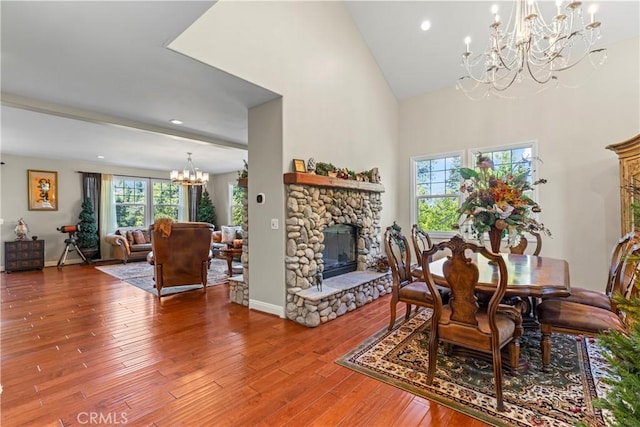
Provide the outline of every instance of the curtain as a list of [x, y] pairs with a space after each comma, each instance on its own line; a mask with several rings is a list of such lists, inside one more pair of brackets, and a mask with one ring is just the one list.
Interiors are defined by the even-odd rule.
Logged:
[[[102, 241], [100, 222], [101, 198], [101, 191], [102, 179], [100, 173], [94, 173], [82, 172], [82, 198], [83, 202], [87, 197], [91, 200], [96, 218], [96, 224], [99, 241]], [[101, 254], [100, 247], [98, 247], [98, 252], [96, 258], [101, 259]]]
[[112, 245], [105, 242], [104, 237], [109, 233], [115, 232], [117, 228], [115, 205], [113, 193], [113, 175], [102, 174], [101, 199], [102, 200], [100, 212], [100, 246], [102, 257], [102, 259], [112, 258]]
[[197, 185], [188, 186], [188, 194], [189, 216], [189, 221], [197, 221], [198, 210], [201, 198], [203, 191], [203, 186]]

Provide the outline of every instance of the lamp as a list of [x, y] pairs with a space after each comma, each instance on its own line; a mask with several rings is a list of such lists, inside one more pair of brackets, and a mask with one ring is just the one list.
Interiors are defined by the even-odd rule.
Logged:
[[602, 53], [602, 62], [606, 57], [606, 48], [594, 49], [594, 44], [601, 37], [599, 29], [601, 23], [595, 20], [595, 7], [590, 8], [590, 22], [585, 25], [580, 1], [570, 1], [563, 9], [562, 0], [555, 1], [556, 12], [548, 24], [544, 21], [537, 0], [517, 0], [506, 27], [501, 21], [496, 4], [492, 8], [494, 19], [490, 26], [491, 32], [487, 49], [475, 57], [470, 49], [471, 40], [468, 36], [465, 40], [466, 50], [462, 55], [462, 65], [465, 70], [465, 75], [459, 78], [456, 87], [469, 94], [479, 87], [487, 88], [487, 94], [492, 91], [502, 92], [521, 80], [524, 74], [538, 84], [544, 84], [558, 80], [558, 73], [573, 67], [587, 57], [595, 68], [592, 55]]
[[196, 169], [193, 164], [191, 157], [192, 152], [187, 152], [188, 156], [187, 164], [183, 171], [175, 170], [170, 171], [170, 178], [174, 183], [178, 183], [184, 185], [206, 185], [209, 179], [209, 174], [200, 170]]

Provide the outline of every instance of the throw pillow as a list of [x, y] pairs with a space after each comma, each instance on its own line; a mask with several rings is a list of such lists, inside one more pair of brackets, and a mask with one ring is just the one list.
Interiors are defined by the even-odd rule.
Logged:
[[233, 247], [238, 249], [243, 247], [243, 240], [241, 239], [235, 239], [233, 242]]
[[220, 231], [214, 231], [212, 235], [212, 239], [213, 243], [221, 243], [222, 239], [222, 232]]
[[221, 227], [222, 235], [222, 240], [221, 238], [222, 243], [225, 243], [232, 244], [234, 239], [235, 239], [236, 227], [224, 226]]
[[134, 243], [137, 244], [142, 244], [146, 243], [145, 238], [142, 231], [140, 230], [136, 230], [132, 232]]
[[132, 231], [128, 230], [127, 232], [126, 230], [126, 237], [129, 244], [130, 245], [134, 243], [134, 240]]
[[146, 243], [151, 243], [150, 234], [148, 230], [142, 230], [142, 233], [145, 241], [143, 242]]

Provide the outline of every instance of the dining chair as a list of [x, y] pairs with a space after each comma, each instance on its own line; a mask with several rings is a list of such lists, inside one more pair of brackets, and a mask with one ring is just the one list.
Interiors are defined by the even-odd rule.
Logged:
[[[528, 241], [526, 236], [522, 236], [518, 245], [510, 247], [510, 253], [515, 254], [524, 254], [528, 246]], [[537, 256], [540, 254], [542, 247], [542, 239], [540, 233], [533, 231], [528, 231], [528, 233], [535, 238], [536, 244], [535, 248], [533, 250], [532, 255]]]
[[[406, 303], [406, 307], [405, 320], [410, 318], [412, 306], [421, 307], [433, 307], [433, 298], [430, 290], [424, 282], [416, 280], [411, 273], [411, 251], [406, 237], [398, 230], [391, 226], [386, 229], [384, 236], [384, 244], [387, 257], [391, 268], [392, 278], [392, 289], [390, 305], [390, 322], [388, 330], [392, 330], [396, 319], [396, 305], [400, 302]], [[438, 285], [435, 291], [440, 292], [444, 295], [448, 295], [449, 290]]]
[[[508, 345], [510, 363], [514, 366], [519, 358], [519, 338], [523, 332], [521, 313], [515, 307], [504, 305], [500, 303], [506, 292], [508, 276], [506, 265], [502, 257], [481, 246], [466, 241], [459, 236], [455, 236], [450, 240], [436, 244], [422, 254], [422, 264], [426, 284], [434, 296], [432, 321], [430, 329], [427, 385], [432, 383], [435, 373], [437, 361], [437, 351], [440, 340], [449, 346], [459, 346], [491, 355], [495, 384], [497, 411], [504, 411], [502, 387], [502, 349]], [[472, 258], [467, 256], [467, 251], [487, 258], [495, 270], [497, 277], [497, 285], [491, 293], [487, 306], [478, 304], [477, 290], [479, 271]], [[449, 301], [445, 305], [437, 292], [436, 284], [428, 266], [434, 255], [441, 251], [449, 255], [443, 266], [442, 271], [451, 293]]]
[[[626, 331], [626, 325], [624, 320], [625, 314], [619, 311], [614, 301], [611, 310], [561, 299], [547, 299], [537, 306], [537, 314], [541, 332], [542, 368], [546, 373], [550, 371], [551, 348], [552, 344], [551, 333], [558, 332], [574, 335], [591, 335], [603, 333], [611, 329]], [[615, 280], [612, 286], [614, 294], [618, 292], [628, 299], [638, 290], [635, 286], [638, 276], [638, 269], [640, 262], [640, 244], [636, 244], [631, 247], [620, 268], [615, 275]]]
[[636, 243], [640, 242], [640, 237], [638, 232], [634, 231], [626, 234], [617, 241], [612, 251], [610, 267], [605, 285], [604, 291], [593, 290], [580, 287], [571, 287], [571, 296], [565, 297], [554, 297], [550, 299], [560, 299], [566, 301], [578, 303], [603, 309], [613, 311], [611, 296], [614, 290], [614, 284], [618, 282], [618, 275], [623, 261], [630, 248]]
[[412, 268], [411, 272], [414, 277], [420, 280], [424, 280], [423, 279], [422, 269], [420, 263], [421, 257], [423, 252], [427, 250], [432, 247], [432, 242], [430, 237], [428, 233], [420, 228], [417, 224], [413, 224], [411, 231], [411, 238], [414, 250], [418, 264], [417, 268]]

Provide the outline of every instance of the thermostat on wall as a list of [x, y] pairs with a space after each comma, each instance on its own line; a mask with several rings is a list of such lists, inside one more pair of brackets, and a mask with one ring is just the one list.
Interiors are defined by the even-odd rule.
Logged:
[[256, 200], [258, 204], [264, 204], [265, 202], [265, 195], [264, 193], [260, 193], [256, 195]]

